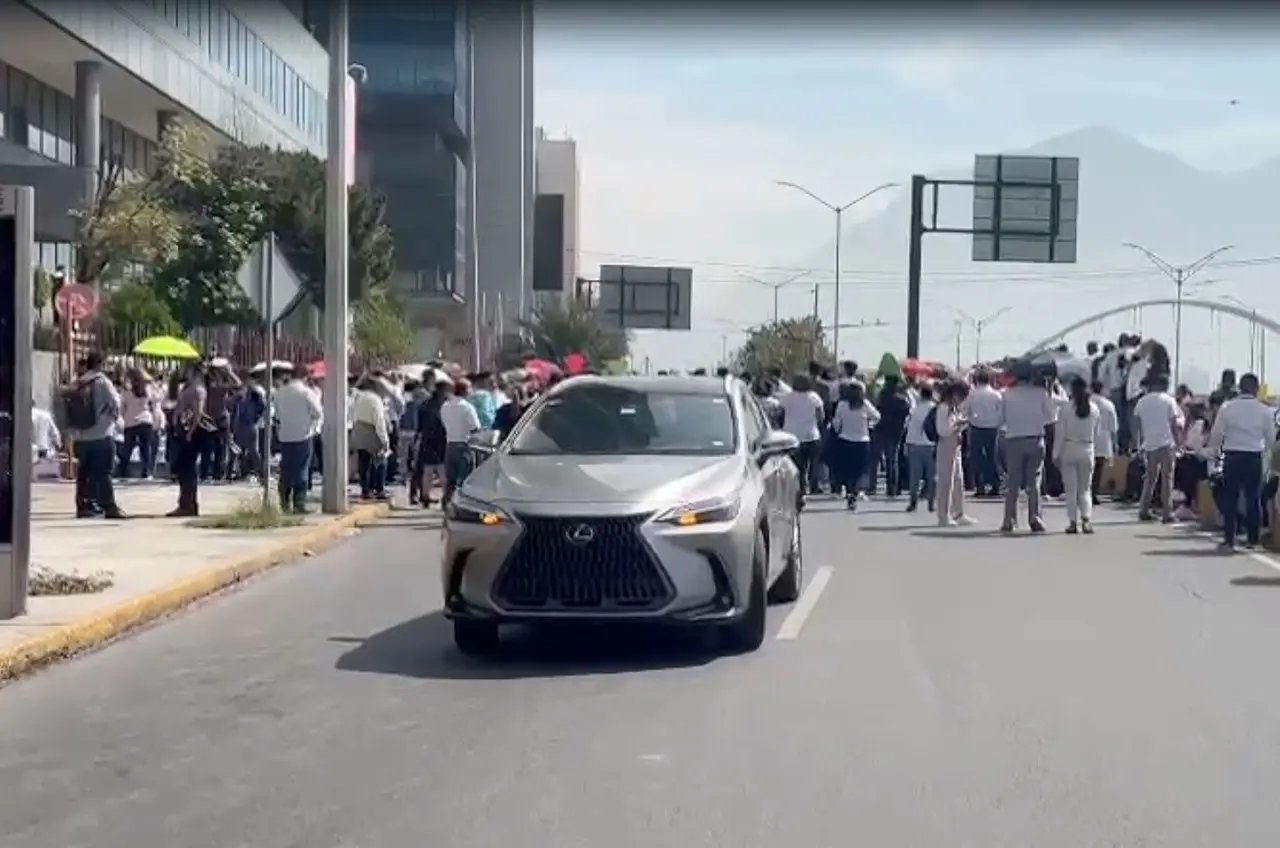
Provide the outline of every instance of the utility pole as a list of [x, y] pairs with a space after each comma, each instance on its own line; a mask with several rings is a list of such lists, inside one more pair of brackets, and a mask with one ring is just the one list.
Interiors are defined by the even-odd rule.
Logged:
[[884, 190], [900, 187], [898, 183], [885, 183], [842, 205], [833, 204], [797, 183], [775, 180], [776, 184], [799, 191], [834, 213], [835, 221], [834, 262], [834, 279], [835, 291], [833, 313], [833, 349], [838, 359], [839, 355], [840, 302], [842, 222], [843, 213], [864, 200]]
[[779, 301], [779, 293], [782, 288], [793, 284], [810, 273], [805, 270], [779, 282], [770, 282], [748, 274], [740, 273], [741, 279], [773, 289], [773, 320], [776, 324], [780, 319]]
[[1152, 263], [1174, 283], [1176, 291], [1175, 308], [1175, 332], [1173, 362], [1173, 381], [1175, 385], [1180, 384], [1180, 362], [1182, 327], [1182, 303], [1185, 283], [1193, 276], [1201, 270], [1221, 253], [1233, 249], [1233, 245], [1226, 245], [1209, 252], [1194, 262], [1181, 266], [1174, 266], [1143, 246], [1133, 243], [1126, 242], [1121, 245], [1136, 250], [1144, 254]]
[[347, 510], [348, 461], [348, 440], [346, 407], [348, 375], [348, 264], [349, 242], [348, 227], [349, 141], [347, 129], [354, 117], [348, 83], [349, 63], [349, 12], [347, 0], [333, 0], [331, 5], [329, 57], [330, 61], [327, 134], [328, 140], [325, 193], [325, 303], [323, 329], [326, 374], [323, 395], [324, 421], [322, 437], [323, 449], [322, 504], [324, 513], [341, 514]]
[[[812, 316], [814, 327], [814, 332], [812, 336], [810, 360], [816, 360], [818, 352], [818, 336], [817, 329], [820, 325], [820, 317], [819, 286], [815, 284], [812, 291], [813, 295], [813, 307]], [[838, 352], [836, 356], [838, 360]]]
[[[974, 364], [981, 364], [981, 342], [984, 331], [998, 319], [1011, 310], [1012, 307], [1006, 306], [981, 319], [975, 319], [958, 308], [952, 307], [958, 318], [972, 326], [974, 331]], [[961, 357], [958, 351], [957, 358], [958, 368]]]

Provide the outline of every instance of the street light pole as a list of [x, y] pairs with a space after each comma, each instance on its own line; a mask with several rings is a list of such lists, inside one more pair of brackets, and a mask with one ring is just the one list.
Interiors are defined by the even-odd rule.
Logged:
[[326, 514], [342, 514], [347, 508], [348, 458], [348, 435], [346, 427], [346, 409], [348, 374], [348, 264], [349, 242], [348, 227], [349, 141], [347, 129], [353, 117], [348, 81], [349, 65], [349, 17], [348, 0], [333, 0], [330, 20], [328, 116], [325, 197], [325, 306], [323, 316], [323, 331], [325, 371], [323, 444], [322, 508]]
[[803, 271], [777, 283], [770, 282], [745, 273], [738, 274], [741, 278], [747, 281], [771, 288], [773, 292], [773, 320], [776, 324], [780, 319], [779, 301], [779, 293], [781, 289], [798, 281], [808, 275], [809, 271]]
[[801, 192], [834, 213], [836, 229], [834, 247], [834, 279], [835, 289], [833, 313], [833, 351], [838, 361], [840, 354], [839, 339], [840, 317], [841, 275], [840, 267], [842, 234], [842, 217], [844, 212], [866, 199], [884, 190], [900, 187], [898, 183], [885, 183], [842, 205], [833, 204], [804, 187], [794, 182], [775, 180], [776, 184]]
[[1173, 362], [1174, 385], [1180, 384], [1180, 362], [1182, 327], [1182, 306], [1184, 287], [1187, 281], [1223, 252], [1233, 249], [1234, 245], [1226, 245], [1209, 252], [1194, 262], [1181, 266], [1174, 266], [1145, 247], [1134, 243], [1124, 242], [1123, 246], [1139, 251], [1175, 284], [1176, 293], [1175, 300], [1175, 332]]
[[[975, 338], [975, 364], [981, 363], [981, 342], [984, 331], [994, 322], [1012, 309], [1012, 307], [1004, 307], [981, 319], [974, 319], [962, 310], [951, 307], [959, 319], [958, 324], [965, 321], [973, 327]], [[957, 352], [957, 362], [959, 363], [960, 356]], [[957, 351], [960, 346], [957, 342]]]

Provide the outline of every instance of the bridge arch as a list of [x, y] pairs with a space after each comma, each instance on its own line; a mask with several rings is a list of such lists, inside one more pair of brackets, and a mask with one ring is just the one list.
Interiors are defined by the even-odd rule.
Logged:
[[[1148, 307], [1175, 306], [1180, 302], [1175, 298], [1158, 298], [1135, 301], [1103, 310], [1068, 325], [1058, 332], [1044, 339], [1027, 351], [1025, 355], [1030, 356], [1043, 352], [1049, 349], [1062, 338], [1097, 321], [1129, 311]], [[1260, 313], [1227, 302], [1189, 298], [1182, 298], [1181, 303], [1183, 308], [1192, 307], [1216, 313], [1226, 313], [1258, 325], [1274, 333], [1280, 334], [1280, 323]]]

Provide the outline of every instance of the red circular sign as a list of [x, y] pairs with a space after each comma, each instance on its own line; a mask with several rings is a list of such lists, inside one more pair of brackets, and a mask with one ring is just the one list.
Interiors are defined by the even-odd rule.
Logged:
[[59, 290], [55, 300], [55, 308], [60, 316], [76, 321], [88, 319], [96, 313], [99, 303], [97, 294], [93, 287], [85, 284], [77, 283], [66, 283]]

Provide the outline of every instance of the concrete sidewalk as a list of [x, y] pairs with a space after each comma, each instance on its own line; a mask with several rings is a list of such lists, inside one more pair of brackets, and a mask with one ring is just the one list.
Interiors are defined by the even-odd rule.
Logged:
[[[201, 597], [275, 565], [312, 553], [344, 537], [352, 529], [389, 511], [389, 504], [355, 505], [347, 515], [337, 517], [312, 514], [299, 526], [263, 531], [210, 530], [189, 526], [189, 520], [163, 517], [176, 503], [176, 487], [165, 482], [138, 481], [117, 486], [117, 498], [130, 520], [75, 519], [71, 483], [41, 482], [33, 486], [32, 521], [32, 569], [43, 566], [60, 573], [110, 573], [115, 584], [100, 594], [30, 597], [26, 616], [0, 622], [0, 682], [56, 658], [92, 648], [129, 629], [169, 613]], [[201, 510], [206, 516], [229, 512], [247, 499], [260, 495], [260, 487], [246, 484], [223, 484], [201, 487]]]

